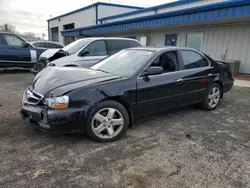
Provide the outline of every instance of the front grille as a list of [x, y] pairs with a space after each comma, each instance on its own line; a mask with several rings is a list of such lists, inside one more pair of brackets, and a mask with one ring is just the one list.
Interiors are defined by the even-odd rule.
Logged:
[[43, 98], [44, 96], [38, 93], [33, 90], [32, 90], [29, 88], [25, 91], [24, 96], [24, 102], [29, 104], [33, 104], [35, 105], [39, 103]]

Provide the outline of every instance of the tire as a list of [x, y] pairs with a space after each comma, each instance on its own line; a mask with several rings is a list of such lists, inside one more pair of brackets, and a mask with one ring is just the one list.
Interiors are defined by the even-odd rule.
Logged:
[[129, 116], [127, 110], [119, 103], [115, 101], [109, 100], [107, 100], [99, 103], [92, 107], [89, 114], [86, 127], [86, 132], [88, 137], [92, 140], [102, 142], [111, 142], [120, 139], [126, 132], [128, 128], [129, 122]]
[[[216, 84], [211, 85], [207, 92], [203, 102], [202, 101], [201, 105], [204, 110], [211, 111], [217, 108], [220, 102], [222, 94], [222, 89], [220, 85], [215, 83]], [[214, 93], [216, 94], [212, 96], [212, 95], [214, 91], [218, 91], [218, 93]], [[211, 103], [211, 99], [212, 100], [214, 101]], [[212, 104], [213, 103], [213, 105], [210, 105]]]

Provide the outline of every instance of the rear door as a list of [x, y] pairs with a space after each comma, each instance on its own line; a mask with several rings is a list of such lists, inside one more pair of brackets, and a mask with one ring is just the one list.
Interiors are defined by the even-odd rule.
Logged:
[[97, 40], [92, 42], [83, 50], [86, 50], [90, 53], [80, 58], [79, 64], [84, 67], [89, 67], [93, 65], [99, 61], [107, 57], [107, 51], [106, 44], [104, 40]]
[[202, 54], [198, 52], [190, 50], [180, 50], [180, 52], [182, 63], [181, 72], [182, 76], [181, 80], [182, 84], [182, 92], [185, 93], [184, 98], [185, 103], [190, 104], [188, 103], [193, 103], [198, 102], [203, 100], [208, 87], [212, 79], [209, 79], [214, 75], [212, 74], [213, 70], [213, 69], [210, 65], [210, 63], [208, 59]]

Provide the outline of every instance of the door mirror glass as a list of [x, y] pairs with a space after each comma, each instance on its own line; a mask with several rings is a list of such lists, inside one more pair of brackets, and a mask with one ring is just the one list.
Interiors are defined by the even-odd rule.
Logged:
[[22, 47], [25, 48], [29, 48], [31, 45], [27, 42], [22, 42]]
[[86, 56], [87, 55], [91, 53], [86, 49], [82, 51], [80, 55], [82, 57]]
[[150, 67], [146, 70], [144, 72], [142, 75], [142, 76], [146, 76], [155, 75], [162, 74], [163, 72], [163, 68], [158, 66], [152, 66]]

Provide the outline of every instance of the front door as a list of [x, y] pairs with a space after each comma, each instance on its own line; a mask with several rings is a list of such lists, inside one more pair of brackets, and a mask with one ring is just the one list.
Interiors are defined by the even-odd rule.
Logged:
[[11, 66], [9, 65], [10, 61], [14, 61], [15, 57], [15, 56], [10, 46], [9, 47], [5, 39], [3, 34], [1, 32], [0, 34], [0, 68], [3, 68]]
[[159, 75], [154, 75], [146, 77], [139, 77], [137, 80], [137, 116], [144, 115], [163, 110], [177, 106], [179, 106], [182, 102], [181, 86], [182, 84], [181, 80], [182, 76], [178, 70], [178, 58], [177, 51], [173, 51], [169, 52], [165, 52], [161, 54], [154, 60], [150, 66], [161, 66], [163, 69], [163, 73]]
[[80, 58], [78, 63], [82, 66], [85, 67], [89, 67], [93, 65], [103, 59], [107, 57], [107, 51], [106, 44], [104, 40], [96, 40], [98, 41], [94, 41], [87, 46], [84, 50], [89, 52], [85, 55], [81, 57]]
[[165, 37], [165, 46], [176, 46], [177, 44], [177, 34], [167, 34]]
[[9, 59], [9, 62], [14, 62], [15, 65], [14, 66], [20, 67], [25, 65], [26, 64], [30, 64], [31, 66], [31, 62], [35, 63], [37, 59], [36, 51], [31, 48], [24, 47], [23, 44], [24, 40], [13, 34], [3, 34], [3, 36], [7, 44], [10, 51], [13, 55], [12, 59]]

